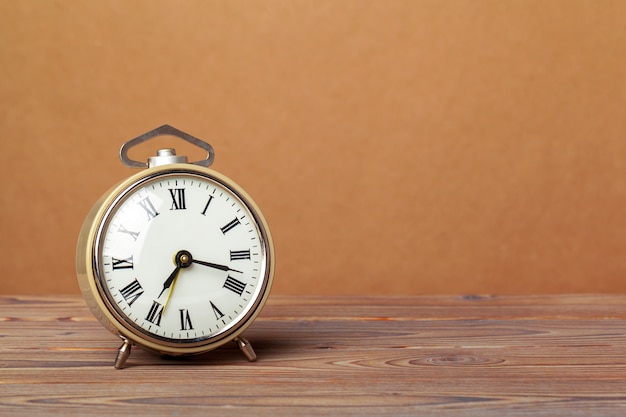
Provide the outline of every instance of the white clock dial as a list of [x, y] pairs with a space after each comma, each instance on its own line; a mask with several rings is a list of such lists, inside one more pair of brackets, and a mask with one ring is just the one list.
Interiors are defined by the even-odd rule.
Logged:
[[173, 344], [188, 344], [199, 343], [228, 333], [246, 320], [259, 302], [267, 282], [267, 267], [264, 234], [253, 209], [240, 193], [226, 186], [216, 178], [195, 172], [168, 172], [155, 175], [136, 183], [114, 201], [107, 213], [97, 239], [96, 253], [100, 286], [105, 297], [129, 328], [151, 336], [161, 342]]

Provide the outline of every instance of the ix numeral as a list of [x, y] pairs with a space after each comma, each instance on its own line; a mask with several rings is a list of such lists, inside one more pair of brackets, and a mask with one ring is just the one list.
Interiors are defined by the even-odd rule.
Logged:
[[174, 189], [169, 189], [170, 195], [172, 199], [172, 204], [170, 210], [182, 210], [186, 209], [185, 192], [185, 188], [178, 188]]
[[130, 257], [123, 259], [119, 259], [112, 257], [112, 268], [113, 270], [124, 269], [133, 269], [134, 264], [133, 263], [133, 256], [131, 255]]

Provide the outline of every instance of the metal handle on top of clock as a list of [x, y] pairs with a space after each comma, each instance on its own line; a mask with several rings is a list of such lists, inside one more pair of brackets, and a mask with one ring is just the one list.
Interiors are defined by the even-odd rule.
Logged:
[[193, 162], [191, 163], [205, 167], [209, 166], [214, 162], [215, 153], [211, 145], [199, 139], [169, 125], [166, 124], [130, 140], [123, 144], [120, 150], [120, 158], [125, 165], [132, 168], [146, 168], [150, 165], [146, 162], [142, 162], [131, 159], [128, 155], [129, 149], [158, 136], [168, 135], [175, 136], [203, 149], [207, 152], [207, 156], [205, 159]]

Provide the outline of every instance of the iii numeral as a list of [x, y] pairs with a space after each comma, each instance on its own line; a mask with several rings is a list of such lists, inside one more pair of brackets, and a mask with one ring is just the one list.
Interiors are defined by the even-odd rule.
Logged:
[[175, 189], [169, 189], [170, 195], [172, 200], [172, 204], [170, 210], [182, 210], [186, 209], [185, 194], [185, 188], [177, 188]]
[[193, 330], [193, 326], [190, 318], [189, 311], [186, 309], [179, 309], [180, 316], [181, 330]]
[[133, 269], [134, 264], [133, 263], [133, 257], [132, 255], [128, 258], [122, 259], [112, 258], [112, 268], [113, 270], [124, 269]]
[[150, 197], [147, 197], [137, 203], [145, 210], [149, 220], [153, 219], [155, 217], [159, 214], [153, 204], [149, 198]]
[[247, 260], [251, 259], [251, 256], [249, 248], [248, 250], [235, 251], [231, 250], [230, 253], [230, 259], [231, 261], [236, 260]]
[[240, 296], [241, 296], [246, 286], [246, 284], [230, 276], [228, 276], [223, 286], [223, 287], [228, 289], [234, 292]]
[[143, 289], [137, 279], [136, 279], [128, 285], [120, 290], [120, 294], [121, 294], [128, 304], [130, 306], [144, 293]]
[[163, 306], [159, 303], [157, 301], [153, 301], [153, 303], [146, 317], [146, 320], [156, 325], [156, 326], [160, 326], [161, 319], [163, 311]]
[[224, 226], [220, 228], [220, 229], [224, 235], [225, 234], [229, 231], [233, 229], [235, 227], [240, 224], [240, 222], [238, 218], [234, 218], [234, 219]]

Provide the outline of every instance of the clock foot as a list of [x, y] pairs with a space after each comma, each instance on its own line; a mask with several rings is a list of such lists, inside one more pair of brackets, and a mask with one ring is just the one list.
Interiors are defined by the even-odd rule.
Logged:
[[257, 357], [255, 352], [250, 343], [248, 340], [242, 337], [239, 337], [234, 340], [238, 346], [239, 348], [246, 357], [250, 362], [256, 361]]
[[132, 343], [126, 338], [122, 337], [123, 343], [121, 347], [119, 348], [117, 356], [114, 365], [116, 369], [122, 369], [131, 352]]

